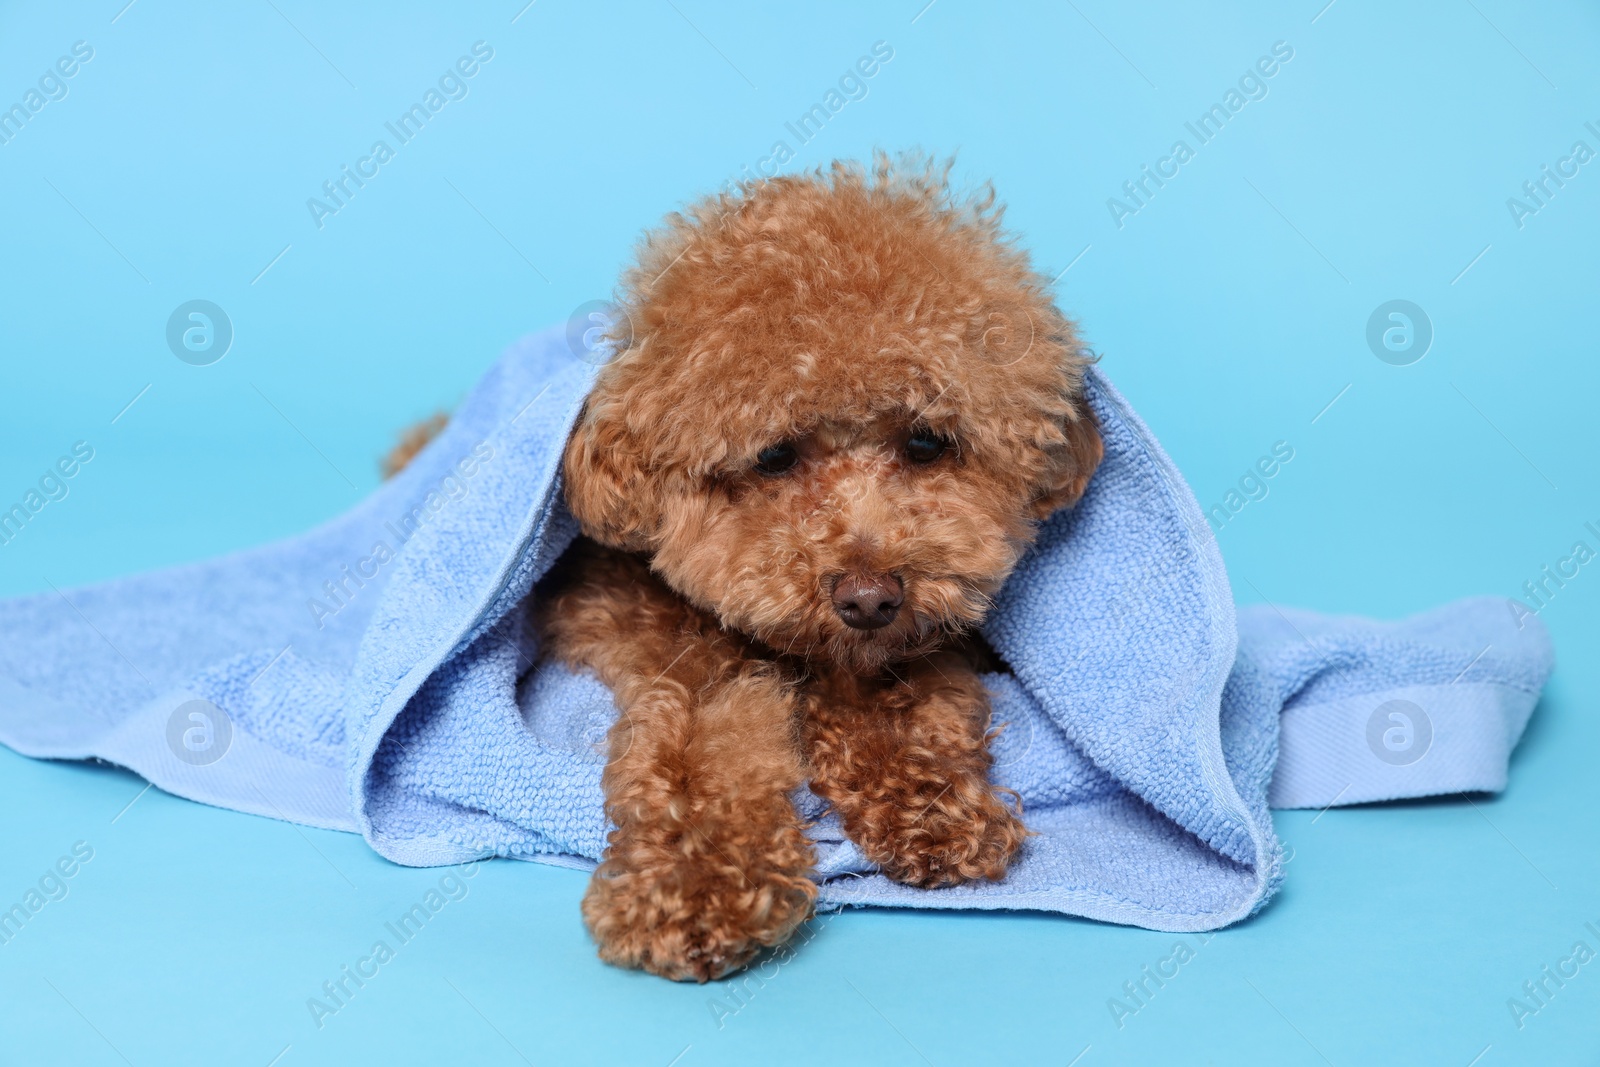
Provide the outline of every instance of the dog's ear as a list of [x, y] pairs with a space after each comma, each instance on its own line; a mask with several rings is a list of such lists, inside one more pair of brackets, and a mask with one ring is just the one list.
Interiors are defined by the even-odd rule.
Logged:
[[586, 536], [614, 548], [631, 551], [647, 551], [655, 522], [650, 513], [651, 487], [613, 401], [596, 403], [592, 397], [567, 443], [563, 461], [566, 502]]
[[1086, 489], [1089, 481], [1103, 458], [1104, 450], [1102, 439], [1092, 414], [1080, 403], [1080, 413], [1062, 426], [1066, 441], [1056, 458], [1050, 481], [1035, 499], [1034, 506], [1036, 517], [1043, 521], [1057, 511], [1076, 503]]

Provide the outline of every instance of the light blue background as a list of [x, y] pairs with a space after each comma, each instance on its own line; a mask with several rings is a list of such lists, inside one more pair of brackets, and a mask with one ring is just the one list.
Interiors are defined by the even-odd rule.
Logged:
[[[954, 0], [782, 7], [707, 3], [407, 5], [102, 0], [0, 7], [0, 105], [14, 100], [79, 39], [95, 56], [0, 152], [0, 502], [9, 507], [77, 439], [96, 457], [0, 556], [0, 595], [61, 588], [279, 539], [341, 512], [376, 483], [375, 461], [400, 426], [456, 401], [507, 342], [607, 293], [636, 236], [668, 209], [764, 158], [794, 120], [880, 39], [895, 55], [786, 169], [912, 145], [959, 153], [963, 180], [994, 180], [1024, 238], [1084, 331], [1209, 508], [1280, 439], [1296, 456], [1219, 534], [1238, 599], [1393, 617], [1472, 592], [1512, 596], [1600, 522], [1594, 429], [1600, 162], [1589, 164], [1519, 229], [1505, 202], [1600, 123], [1600, 15], [1592, 4], [1472, 0], [1394, 5], [1367, 0], [1218, 6], [996, 5]], [[95, 856], [0, 954], [0, 1063], [626, 1062], [660, 1067], [742, 1062], [1443, 1064], [1581, 1063], [1600, 1043], [1600, 962], [1590, 963], [1518, 1031], [1506, 1001], [1600, 922], [1600, 727], [1594, 719], [1600, 564], [1590, 564], [1545, 608], [1561, 664], [1514, 763], [1506, 795], [1277, 816], [1294, 856], [1285, 890], [1260, 917], [1215, 937], [1120, 1030], [1106, 1001], [1172, 949], [1173, 936], [1037, 915], [853, 913], [818, 923], [816, 937], [720, 1027], [709, 1003], [729, 988], [681, 986], [599, 965], [579, 920], [581, 873], [496, 862], [319, 1031], [305, 1003], [440, 877], [387, 864], [356, 839], [175, 800], [110, 767], [37, 763], [0, 750], [0, 905], [10, 905], [79, 839]], [[479, 39], [495, 58], [322, 230], [304, 204]], [[1105, 202], [1158, 157], [1277, 40], [1295, 56], [1192, 162], [1119, 230]], [[194, 297], [224, 306], [237, 333], [227, 358], [208, 368], [180, 363], [163, 343], [168, 313]], [[1411, 367], [1381, 363], [1363, 339], [1369, 313], [1391, 297], [1420, 303], [1436, 328], [1431, 352]]]

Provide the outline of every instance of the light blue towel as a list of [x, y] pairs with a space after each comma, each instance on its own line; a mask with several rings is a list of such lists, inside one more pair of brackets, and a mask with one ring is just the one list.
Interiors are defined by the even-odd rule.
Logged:
[[[0, 603], [0, 741], [33, 757], [102, 758], [131, 768], [170, 792], [221, 806], [364, 835], [376, 850], [399, 863], [431, 866], [495, 854], [588, 868], [603, 850], [602, 740], [617, 711], [596, 680], [540, 662], [522, 602], [577, 531], [560, 498], [559, 452], [595, 373], [555, 330], [517, 344], [490, 371], [438, 439], [409, 468], [343, 517], [293, 540], [177, 569]], [[1034, 836], [1004, 882], [933, 890], [904, 888], [876, 875], [809, 792], [795, 798], [815, 823], [823, 901], [929, 907], [1045, 909], [1176, 932], [1219, 928], [1260, 908], [1281, 880], [1281, 858], [1268, 807], [1311, 807], [1505, 787], [1508, 760], [1553, 663], [1548, 638], [1536, 618], [1517, 623], [1505, 600], [1467, 600], [1398, 624], [1251, 608], [1236, 615], [1220, 554], [1190, 491], [1149, 432], [1096, 369], [1087, 388], [1106, 441], [1106, 458], [1080, 505], [1055, 517], [1005, 588], [985, 634], [1015, 672], [988, 678], [998, 723], [996, 781], [1020, 792]]]

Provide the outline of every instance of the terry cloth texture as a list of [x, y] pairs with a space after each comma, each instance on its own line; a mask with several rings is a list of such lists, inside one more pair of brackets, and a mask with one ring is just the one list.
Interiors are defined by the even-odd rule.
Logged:
[[[560, 494], [560, 453], [595, 373], [555, 330], [523, 340], [496, 363], [438, 438], [403, 473], [332, 523], [281, 543], [188, 566], [0, 603], [0, 741], [31, 757], [103, 759], [129, 767], [170, 792], [223, 807], [362, 834], [379, 853], [405, 865], [439, 865], [494, 855], [590, 868], [607, 834], [600, 786], [605, 732], [618, 712], [598, 681], [540, 661], [523, 602], [577, 532]], [[815, 823], [823, 904], [1049, 910], [1176, 932], [1219, 928], [1260, 908], [1281, 881], [1281, 858], [1268, 807], [1314, 807], [1505, 787], [1508, 762], [1553, 663], [1543, 625], [1496, 598], [1464, 601], [1397, 623], [1234, 606], [1219, 551], [1187, 485], [1144, 425], [1096, 368], [1086, 390], [1105, 437], [1106, 459], [1079, 505], [1053, 518], [1005, 588], [985, 634], [1014, 672], [989, 677], [999, 736], [994, 779], [1020, 793], [1034, 836], [1004, 882], [923, 891], [878, 876], [809, 792], [795, 798]]]

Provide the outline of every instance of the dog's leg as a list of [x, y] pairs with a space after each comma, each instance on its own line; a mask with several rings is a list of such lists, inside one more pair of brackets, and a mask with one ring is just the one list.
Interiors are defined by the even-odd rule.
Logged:
[[441, 412], [407, 428], [396, 444], [380, 463], [381, 476], [386, 480], [396, 475], [406, 467], [417, 454], [442, 432], [448, 422], [448, 416]]
[[835, 673], [819, 679], [806, 693], [805, 733], [813, 790], [838, 810], [846, 833], [890, 879], [922, 887], [948, 886], [982, 878], [999, 880], [1027, 834], [1014, 803], [1008, 803], [989, 781], [990, 756], [987, 746], [989, 703], [979, 677], [961, 655], [942, 652], [893, 668], [897, 677], [873, 682]]
[[814, 856], [788, 794], [804, 780], [798, 741], [797, 700], [772, 663], [753, 658], [709, 618], [667, 590], [638, 558], [580, 541], [539, 614], [549, 653], [571, 666], [591, 670], [613, 689], [622, 714], [609, 736], [609, 761], [603, 775], [607, 814], [616, 827], [583, 901], [583, 915], [604, 960], [676, 979], [712, 980], [744, 965], [762, 948], [782, 943], [810, 914], [817, 890], [809, 875]]

